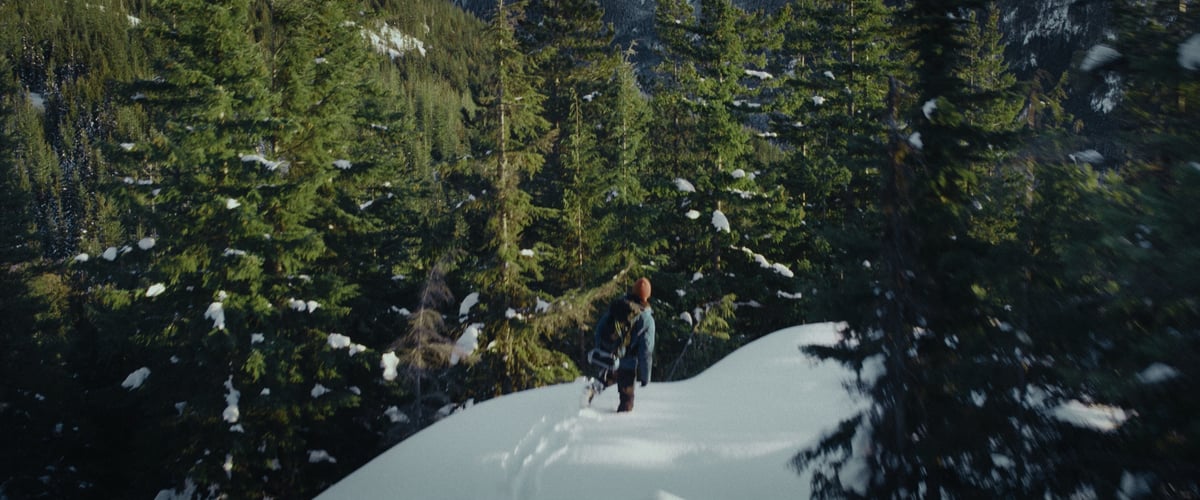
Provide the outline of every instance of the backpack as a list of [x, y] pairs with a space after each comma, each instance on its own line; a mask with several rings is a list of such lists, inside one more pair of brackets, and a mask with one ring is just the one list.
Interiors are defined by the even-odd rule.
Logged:
[[633, 328], [635, 323], [644, 310], [644, 306], [636, 300], [629, 297], [623, 297], [610, 304], [608, 311], [608, 318], [599, 325], [599, 333], [597, 337], [597, 346], [590, 352], [588, 357], [591, 364], [607, 369], [617, 369], [619, 361], [624, 355], [634, 336]]

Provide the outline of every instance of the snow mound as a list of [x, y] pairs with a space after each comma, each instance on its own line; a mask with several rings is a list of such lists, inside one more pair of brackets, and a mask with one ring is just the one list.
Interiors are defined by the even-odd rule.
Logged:
[[507, 395], [458, 411], [385, 452], [318, 496], [319, 500], [402, 498], [443, 499], [630, 499], [808, 498], [810, 477], [788, 467], [793, 456], [866, 406], [842, 387], [855, 376], [836, 362], [816, 360], [800, 351], [801, 345], [831, 344], [838, 339], [838, 325], [826, 323], [785, 329], [750, 343], [691, 380], [638, 387], [634, 412], [616, 414], [617, 390], [602, 392], [588, 409], [578, 406], [584, 380]]

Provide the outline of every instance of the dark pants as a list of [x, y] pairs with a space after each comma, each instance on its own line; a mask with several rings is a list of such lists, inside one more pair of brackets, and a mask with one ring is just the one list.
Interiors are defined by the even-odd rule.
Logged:
[[606, 388], [614, 384], [618, 385], [619, 397], [619, 401], [618, 412], [627, 412], [633, 410], [634, 398], [634, 392], [636, 377], [634, 370], [606, 370], [603, 379]]

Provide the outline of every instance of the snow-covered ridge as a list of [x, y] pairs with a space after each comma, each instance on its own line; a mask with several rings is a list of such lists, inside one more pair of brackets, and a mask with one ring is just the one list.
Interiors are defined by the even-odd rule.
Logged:
[[854, 374], [834, 361], [819, 361], [800, 352], [801, 345], [834, 343], [838, 338], [837, 324], [820, 324], [785, 329], [750, 343], [691, 380], [637, 387], [634, 412], [617, 415], [615, 388], [600, 394], [590, 408], [579, 408], [583, 381], [521, 392], [486, 401], [449, 416], [389, 450], [318, 496], [321, 500], [401, 498], [444, 499], [611, 499], [807, 498], [810, 480], [788, 466], [798, 450], [815, 442], [840, 421], [860, 411], [865, 404], [842, 387]]

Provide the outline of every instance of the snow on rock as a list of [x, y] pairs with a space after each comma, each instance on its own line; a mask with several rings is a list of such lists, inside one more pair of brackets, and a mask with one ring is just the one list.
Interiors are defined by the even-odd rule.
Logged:
[[776, 292], [777, 297], [793, 300], [798, 300], [803, 298], [803, 293], [798, 292], [796, 293], [791, 293], [780, 290]]
[[90, 255], [86, 253], [81, 253], [75, 257], [74, 260], [75, 262], [84, 263], [89, 261], [90, 259]]
[[1138, 381], [1144, 384], [1154, 384], [1170, 380], [1180, 376], [1181, 374], [1178, 370], [1168, 365], [1161, 363], [1154, 363], [1138, 374], [1137, 377]]
[[464, 322], [469, 315], [472, 308], [479, 303], [480, 296], [478, 292], [473, 292], [465, 296], [459, 308], [459, 321]]
[[348, 354], [352, 357], [361, 352], [365, 352], [368, 348], [362, 344], [353, 344], [348, 347]]
[[712, 214], [712, 225], [719, 231], [731, 232], [730, 224], [729, 221], [723, 212], [719, 210], [714, 210]]
[[732, 177], [736, 179], [738, 179], [745, 178], [747, 175], [744, 169], [739, 168], [731, 172]]
[[120, 143], [119, 146], [125, 151], [132, 151], [136, 145], [135, 143]]
[[1074, 0], [1053, 0], [1051, 1], [1027, 2], [1034, 5], [1037, 11], [1035, 15], [1030, 16], [1034, 21], [1019, 28], [1025, 33], [1023, 41], [1023, 45], [1028, 45], [1035, 39], [1040, 38], [1045, 39], [1065, 35], [1075, 35], [1080, 33], [1084, 26], [1073, 21], [1070, 12], [1075, 4]]
[[156, 243], [155, 238], [149, 237], [145, 237], [138, 241], [137, 245], [140, 249], [144, 250], [148, 250], [154, 247]]
[[1122, 78], [1120, 74], [1116, 72], [1108, 72], [1104, 74], [1104, 85], [1097, 90], [1093, 92], [1090, 103], [1093, 110], [1102, 113], [1110, 113], [1121, 102], [1123, 97], [1122, 84]]
[[826, 101], [826, 99], [822, 96], [817, 95], [812, 97], [812, 100], [813, 104], [818, 106], [823, 105]]
[[230, 210], [235, 209], [241, 206], [241, 203], [237, 200], [233, 198], [227, 198], [225, 202], [225, 207]]
[[251, 336], [251, 345], [265, 342], [265, 335], [262, 333], [252, 333]]
[[101, 255], [102, 258], [109, 261], [113, 261], [117, 258], [118, 254], [118, 249], [115, 247], [108, 247]]
[[795, 276], [793, 271], [786, 266], [780, 263], [773, 263], [771, 267], [774, 271], [783, 276], [787, 278], [792, 278]]
[[225, 330], [225, 316], [222, 302], [214, 302], [209, 305], [204, 315], [204, 318], [213, 320], [213, 328], [220, 330]]
[[468, 326], [457, 341], [452, 350], [450, 358], [450, 363], [452, 366], [457, 364], [462, 360], [470, 356], [478, 347], [478, 337], [484, 325], [481, 323], [475, 323]]
[[753, 341], [692, 379], [638, 387], [637, 405], [631, 413], [616, 414], [617, 390], [602, 391], [588, 409], [578, 407], [584, 380], [513, 393], [460, 410], [398, 444], [318, 495], [318, 500], [395, 498], [398, 490], [407, 498], [439, 499], [520, 498], [524, 500], [573, 499], [710, 499], [733, 498], [776, 499], [810, 497], [811, 471], [799, 473], [788, 465], [798, 451], [816, 444], [843, 420], [863, 411], [866, 402], [843, 388], [854, 380], [854, 372], [833, 361], [824, 361], [803, 354], [800, 345], [832, 345], [839, 339], [837, 324], [820, 324], [786, 329]]
[[1184, 69], [1191, 70], [1200, 70], [1200, 34], [1195, 34], [1179, 46], [1178, 53], [1178, 62]]
[[687, 180], [682, 178], [676, 178], [674, 181], [675, 186], [679, 191], [686, 192], [695, 192], [696, 190], [693, 184]]
[[748, 76], [755, 77], [764, 80], [772, 79], [773, 75], [771, 73], [755, 70], [748, 70], [744, 70], [744, 74]]
[[1090, 72], [1115, 60], [1121, 57], [1121, 53], [1109, 46], [1104, 44], [1097, 44], [1088, 51], [1080, 65], [1080, 69], [1085, 72]]
[[145, 294], [146, 297], [154, 297], [159, 295], [165, 292], [165, 285], [162, 283], [155, 283], [148, 288]]
[[824, 71], [823, 74], [826, 78], [833, 80], [836, 80], [835, 76], [832, 71]]
[[322, 462], [333, 463], [337, 463], [337, 460], [325, 450], [308, 450], [309, 455], [308, 459], [309, 463], [318, 463]]
[[397, 366], [399, 362], [399, 359], [394, 352], [389, 351], [381, 356], [381, 361], [380, 365], [384, 370], [383, 378], [387, 381], [391, 381], [395, 380], [398, 374], [397, 370]]
[[384, 23], [378, 31], [363, 30], [362, 36], [368, 40], [376, 51], [388, 55], [391, 59], [395, 59], [415, 50], [423, 57], [427, 54], [424, 42]]
[[151, 373], [150, 369], [147, 367], [141, 367], [128, 375], [121, 384], [122, 387], [132, 391], [141, 387], [144, 383]]
[[520, 256], [527, 257], [534, 257], [536, 254], [534, 250], [530, 249], [523, 249], [519, 251]]
[[342, 170], [347, 170], [353, 167], [352, 163], [348, 160], [342, 159], [333, 161], [333, 165]]
[[698, 219], [701, 215], [699, 211], [692, 209], [694, 210], [690, 210], [683, 215], [689, 219], [694, 220]]

